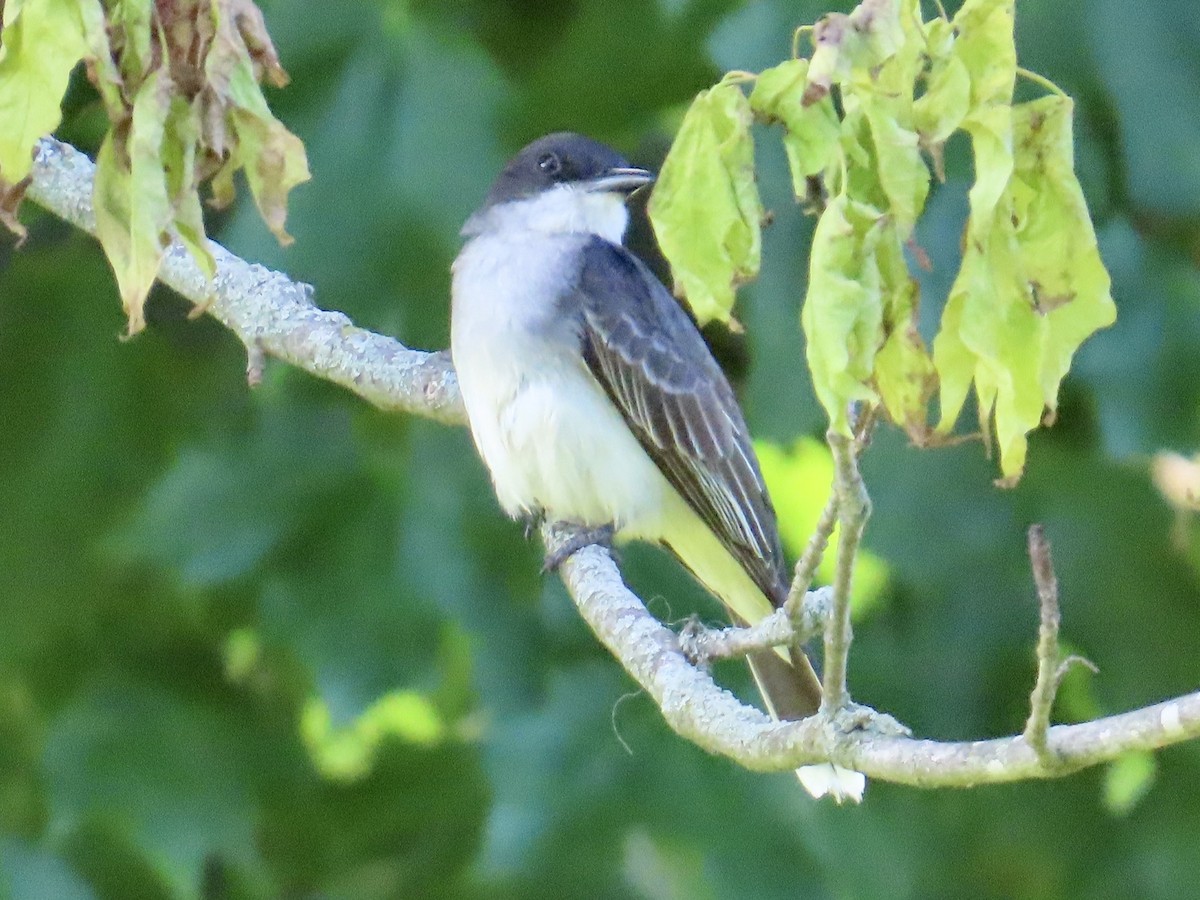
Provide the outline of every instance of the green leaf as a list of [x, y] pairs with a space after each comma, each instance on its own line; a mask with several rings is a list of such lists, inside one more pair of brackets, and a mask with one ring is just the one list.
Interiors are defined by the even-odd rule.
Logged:
[[[941, 381], [941, 432], [949, 432], [960, 411], [971, 379], [975, 379], [981, 422], [986, 431], [992, 413], [1004, 479], [1011, 483], [1021, 475], [1026, 453], [1026, 435], [1041, 422], [1044, 412], [1056, 409], [1058, 387], [1083, 339], [1115, 320], [1109, 277], [1100, 259], [1086, 205], [1073, 170], [1070, 100], [1055, 95], [1013, 108], [993, 107], [985, 118], [1008, 123], [1015, 151], [993, 157], [987, 185], [972, 190], [972, 209], [962, 267], [953, 285], [934, 347], [934, 359]], [[987, 139], [978, 148], [996, 148]], [[1001, 191], [995, 188], [1006, 170]]]
[[917, 133], [903, 124], [893, 103], [880, 93], [858, 95], [870, 127], [875, 159], [875, 171], [888, 203], [887, 212], [894, 218], [902, 236], [908, 237], [924, 206], [929, 187], [930, 173], [921, 156]]
[[376, 701], [349, 725], [343, 728], [335, 727], [329, 707], [319, 698], [310, 698], [302, 711], [300, 728], [302, 737], [316, 765], [326, 777], [336, 781], [351, 782], [359, 780], [370, 774], [383, 741], [390, 737], [409, 743], [426, 746], [436, 745], [448, 735], [448, 724], [428, 697], [414, 691], [399, 690], [387, 693]]
[[936, 18], [927, 25], [927, 37], [931, 46], [931, 68], [926, 80], [925, 92], [913, 104], [914, 125], [925, 147], [944, 143], [960, 125], [969, 110], [971, 91], [971, 79], [969, 71], [960, 56], [949, 51], [953, 37], [951, 27], [944, 19]]
[[886, 338], [875, 359], [875, 385], [889, 417], [904, 429], [917, 444], [924, 443], [928, 437], [928, 403], [936, 387], [936, 370], [917, 329], [918, 287], [909, 272], [896, 223], [889, 220], [878, 244], [878, 257], [885, 301], [884, 312]]
[[972, 376], [975, 380], [981, 423], [985, 430], [994, 413], [994, 430], [999, 449], [1002, 472], [1006, 479], [1018, 478], [1024, 464], [1027, 433], [1040, 423], [1043, 406], [1039, 377], [1042, 348], [1046, 329], [1044, 320], [1034, 312], [1010, 217], [997, 211], [982, 239], [969, 238], [959, 273], [951, 289], [939, 334], [935, 339], [933, 357], [942, 383], [940, 432], [949, 432], [960, 409]]
[[152, 5], [138, 0], [116, 0], [107, 8], [110, 27], [118, 33], [120, 50], [118, 57], [121, 77], [124, 83], [131, 88], [138, 88], [154, 64], [152, 53], [152, 23], [155, 11]]
[[97, 219], [97, 235], [114, 270], [128, 321], [128, 332], [133, 335], [144, 327], [143, 305], [157, 275], [167, 239], [166, 231], [173, 219], [162, 159], [165, 121], [170, 103], [170, 80], [157, 69], [144, 80], [135, 98], [128, 140], [124, 148], [128, 163], [117, 145], [114, 131], [107, 135], [98, 154], [94, 197]]
[[77, 3], [66, 0], [27, 0], [16, 10], [10, 9], [4, 17], [3, 43], [0, 47], [0, 174], [12, 185], [22, 180], [32, 169], [32, 150], [37, 140], [53, 132], [61, 120], [60, 102], [74, 67], [88, 49]]
[[197, 170], [197, 144], [201, 136], [200, 114], [197, 103], [188, 103], [179, 97], [172, 97], [165, 125], [163, 153], [163, 167], [172, 208], [176, 234], [210, 280], [215, 276], [215, 261], [206, 241]]
[[763, 212], [754, 178], [754, 152], [750, 132], [751, 112], [748, 100], [736, 84], [723, 83], [695, 97], [662, 168], [648, 211], [662, 250], [671, 263], [677, 294], [684, 296], [700, 324], [715, 319], [729, 319], [738, 285], [757, 276], [761, 249], [760, 224]]
[[1157, 761], [1150, 751], [1133, 751], [1124, 754], [1109, 764], [1104, 773], [1103, 788], [1103, 800], [1105, 808], [1114, 815], [1123, 816], [1132, 811], [1153, 786], [1157, 773]]
[[669, 900], [686, 897], [695, 900], [715, 900], [718, 896], [705, 875], [704, 856], [697, 847], [658, 838], [644, 827], [635, 827], [626, 837], [623, 848], [623, 869], [626, 881], [636, 889], [637, 895], [652, 900]]
[[817, 224], [812, 243], [809, 283], [801, 318], [806, 337], [808, 362], [817, 394], [829, 417], [831, 428], [849, 435], [848, 405], [854, 401], [874, 401], [878, 398], [871, 385], [875, 356], [884, 339], [882, 280], [874, 250], [883, 229], [882, 215], [874, 207], [852, 200], [842, 193], [831, 201]]
[[[118, 675], [98, 677], [72, 696], [69, 704], [55, 716], [47, 735], [43, 764], [52, 807], [48, 830], [67, 838], [71, 857], [88, 880], [108, 886], [101, 896], [183, 896], [194, 885], [207, 857], [217, 853], [252, 865], [257, 862], [254, 836], [249, 733], [235, 708], [169, 692], [147, 680]], [[136, 890], [148, 883], [160, 888], [169, 885], [174, 891]], [[118, 848], [126, 858], [124, 866], [114, 866]]]
[[[303, 527], [304, 513], [318, 504], [327, 492], [343, 490], [356, 455], [343, 419], [280, 404], [268, 406], [250, 437], [235, 436], [214, 447], [189, 446], [177, 452], [172, 463], [145, 492], [126, 522], [109, 538], [109, 550], [119, 566], [162, 570], [187, 591], [198, 592], [249, 577], [268, 557]], [[303, 445], [307, 451], [302, 459], [293, 458], [288, 448]]]
[[969, 73], [971, 85], [971, 105], [974, 110], [991, 105], [1010, 105], [1015, 81], [1017, 60], [1014, 38], [1014, 0], [966, 0], [953, 19], [954, 30], [958, 34], [953, 50]]
[[96, 894], [82, 878], [60, 857], [44, 847], [11, 837], [0, 839], [0, 896], [8, 900], [43, 900], [48, 897], [57, 900], [95, 900]]
[[1072, 116], [1073, 104], [1069, 97], [1054, 95], [1014, 107], [1015, 172], [1011, 183], [1013, 214], [1018, 223], [1016, 233], [1036, 309], [1047, 319], [1048, 332], [1041, 365], [1043, 399], [1048, 411], [1056, 410], [1058, 386], [1068, 370], [1073, 354], [1089, 335], [1115, 322], [1116, 309], [1110, 293], [1111, 281], [1101, 259], [1083, 193], [1074, 172]]
[[809, 63], [803, 59], [793, 59], [760, 73], [749, 99], [751, 109], [760, 117], [783, 124], [785, 131], [783, 139], [796, 197], [807, 195], [806, 178], [820, 172], [831, 163], [837, 149], [840, 130], [838, 116], [828, 95], [817, 102], [805, 105], [803, 98]]

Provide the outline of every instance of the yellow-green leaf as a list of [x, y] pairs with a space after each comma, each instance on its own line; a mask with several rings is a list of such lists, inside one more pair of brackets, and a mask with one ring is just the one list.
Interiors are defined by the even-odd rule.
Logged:
[[254, 75], [249, 57], [238, 58], [229, 83], [230, 97], [234, 105], [230, 112], [230, 119], [238, 144], [236, 160], [243, 168], [254, 200], [265, 222], [281, 243], [290, 243], [292, 239], [285, 229], [288, 195], [292, 189], [310, 178], [305, 151], [302, 142], [271, 114]]
[[878, 210], [840, 194], [830, 202], [817, 224], [812, 243], [809, 284], [801, 316], [806, 337], [808, 362], [817, 394], [829, 417], [832, 428], [849, 435], [848, 405], [855, 401], [877, 399], [872, 382], [876, 354], [883, 342], [883, 302], [881, 276], [874, 249], [883, 230], [883, 218]]
[[126, 114], [125, 103], [122, 93], [122, 78], [113, 57], [105, 11], [100, 0], [76, 0], [87, 45], [87, 58], [92, 82], [102, 99], [110, 121], [115, 123], [121, 121]]
[[857, 37], [849, 21], [849, 17], [842, 13], [829, 13], [814, 25], [812, 36], [814, 49], [806, 73], [806, 84], [802, 99], [805, 104], [817, 103], [827, 97], [833, 84], [843, 81], [850, 71], [850, 54], [845, 51], [845, 45]]
[[61, 119], [60, 103], [73, 69], [88, 48], [76, 2], [69, 0], [26, 0], [19, 8], [9, 9], [4, 16], [3, 44], [0, 48], [0, 173], [8, 183], [16, 184], [28, 174], [32, 166], [32, 150], [37, 140], [54, 131]]
[[737, 285], [755, 277], [760, 265], [762, 208], [754, 178], [753, 145], [749, 130], [752, 115], [748, 101], [737, 84], [722, 83], [696, 97], [686, 115], [662, 169], [648, 208], [661, 248], [671, 264], [677, 293], [685, 297], [700, 323], [715, 319], [729, 319]]
[[1153, 786], [1157, 772], [1157, 761], [1150, 751], [1130, 751], [1113, 760], [1105, 770], [1103, 786], [1104, 790], [1104, 805], [1109, 812], [1117, 816], [1125, 815], [1132, 811]]
[[[952, 429], [973, 378], [983, 427], [993, 426], [1005, 480], [1011, 484], [1021, 473], [1026, 455], [1026, 435], [1040, 423], [1046, 410], [1056, 409], [1058, 388], [1074, 353], [1086, 337], [1115, 320], [1109, 277], [1101, 261], [1086, 206], [1073, 170], [1070, 100], [1055, 95], [1012, 108], [995, 106], [971, 116], [977, 121], [1003, 122], [1002, 127], [972, 131], [980, 151], [991, 147], [989, 183], [972, 191], [970, 220], [962, 267], [951, 292], [934, 346], [934, 360], [941, 382], [941, 432]], [[997, 149], [996, 131], [1007, 131], [1010, 148]]]
[[961, 124], [969, 109], [971, 88], [970, 74], [960, 57], [948, 54], [934, 58], [924, 94], [914, 102], [914, 125], [925, 145], [929, 146], [945, 142]]
[[1012, 182], [1013, 216], [1017, 223], [1016, 235], [1036, 308], [1045, 318], [1049, 327], [1042, 360], [1043, 401], [1050, 412], [1056, 409], [1058, 388], [1079, 345], [1095, 331], [1114, 323], [1116, 311], [1110, 292], [1110, 279], [1099, 254], [1095, 234], [1074, 169], [1072, 117], [1073, 105], [1069, 97], [1053, 95], [1014, 107], [1015, 168]]
[[951, 289], [939, 334], [935, 339], [933, 357], [942, 384], [940, 432], [952, 429], [972, 376], [975, 380], [982, 425], [992, 419], [1004, 478], [1014, 482], [1023, 468], [1027, 447], [1026, 434], [1040, 423], [1044, 406], [1039, 374], [1047, 323], [1034, 310], [1010, 216], [1003, 211], [996, 214], [980, 239], [969, 237], [960, 271]]
[[823, 170], [831, 161], [837, 149], [840, 129], [837, 114], [829, 96], [808, 105], [803, 102], [809, 62], [803, 59], [793, 59], [760, 73], [749, 99], [753, 112], [769, 121], [782, 123], [785, 131], [783, 140], [796, 197], [804, 197], [807, 192], [806, 178]]
[[879, 94], [859, 95], [871, 131], [878, 179], [888, 202], [887, 212], [894, 218], [902, 236], [907, 238], [923, 208], [928, 193], [930, 174], [921, 156], [916, 132], [904, 126], [897, 118], [897, 110]]
[[370, 774], [383, 741], [390, 737], [421, 746], [433, 746], [447, 738], [448, 724], [427, 696], [413, 691], [393, 691], [380, 698], [346, 727], [337, 727], [325, 702], [318, 698], [309, 698], [301, 714], [300, 729], [303, 740], [316, 765], [326, 777], [336, 781], [354, 782]]
[[1014, 0], [966, 0], [952, 20], [958, 36], [954, 43], [954, 51], [969, 73], [971, 84], [971, 108], [1010, 104], [1016, 76], [1017, 61], [1014, 38]]
[[162, 162], [177, 235], [210, 280], [215, 276], [215, 261], [206, 241], [201, 203], [198, 191], [199, 181], [196, 170], [197, 142], [200, 136], [198, 103], [189, 104], [180, 97], [172, 97], [165, 124]]
[[936, 374], [930, 357], [916, 327], [918, 300], [918, 286], [910, 274], [904, 256], [903, 245], [896, 223], [889, 220], [877, 245], [877, 255], [884, 298], [884, 329], [887, 336], [875, 359], [875, 385], [885, 408], [892, 421], [904, 428], [915, 442], [923, 444], [928, 434], [927, 418], [929, 400], [936, 386]]
[[157, 274], [167, 240], [166, 232], [173, 218], [162, 161], [164, 126], [170, 102], [168, 78], [156, 69], [143, 82], [135, 99], [127, 147], [129, 167], [125, 167], [115, 147], [113, 132], [107, 135], [98, 154], [94, 197], [97, 219], [97, 235], [114, 270], [128, 320], [128, 332], [133, 335], [144, 326], [143, 304]]
[[942, 145], [959, 127], [970, 109], [971, 93], [971, 78], [969, 70], [955, 50], [956, 33], [951, 22], [939, 16], [924, 24], [924, 39], [930, 64], [929, 72], [925, 76], [924, 92], [913, 104], [913, 127], [919, 133], [922, 146], [930, 153], [939, 181], [944, 179], [942, 164]]
[[153, 39], [152, 26], [154, 5], [141, 0], [113, 0], [108, 7], [108, 17], [109, 25], [119, 37], [120, 45], [119, 61], [121, 76], [128, 89], [138, 89], [153, 65], [152, 46]]
[[1014, 0], [966, 0], [953, 20], [957, 36], [953, 45], [953, 53], [967, 71], [970, 81], [970, 104], [961, 124], [971, 135], [975, 162], [976, 180], [970, 191], [972, 237], [983, 240], [983, 231], [993, 219], [993, 211], [1007, 187], [1012, 170], [1012, 121], [1011, 102], [1016, 73], [1016, 53], [1014, 39]]
[[996, 210], [1006, 192], [1013, 167], [1012, 134], [1012, 107], [998, 104], [974, 111], [964, 120], [963, 127], [971, 134], [975, 169], [975, 181], [969, 191], [970, 215], [968, 230], [973, 238], [983, 239], [995, 216]]

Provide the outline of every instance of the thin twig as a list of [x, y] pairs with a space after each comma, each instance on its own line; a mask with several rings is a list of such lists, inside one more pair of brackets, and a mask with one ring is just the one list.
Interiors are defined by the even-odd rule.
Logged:
[[850, 618], [850, 602], [853, 572], [863, 531], [870, 512], [870, 500], [858, 469], [854, 439], [831, 430], [826, 437], [833, 455], [838, 506], [839, 533], [837, 563], [833, 587], [832, 608], [825, 632], [822, 711], [831, 714], [846, 706], [850, 699], [847, 687], [848, 655], [852, 637]]
[[760, 621], [747, 626], [732, 626], [714, 629], [705, 627], [696, 620], [689, 622], [680, 632], [679, 640], [684, 653], [697, 665], [704, 665], [714, 660], [744, 657], [755, 651], [805, 642], [823, 630], [831, 604], [831, 589], [822, 588], [804, 595], [794, 619], [787, 607], [777, 610]]
[[1024, 731], [1024, 737], [1044, 765], [1050, 767], [1062, 763], [1049, 746], [1048, 737], [1053, 706], [1057, 692], [1063, 678], [1073, 665], [1082, 664], [1096, 672], [1096, 667], [1083, 657], [1073, 656], [1060, 660], [1058, 638], [1061, 622], [1057, 582], [1049, 544], [1041, 524], [1033, 524], [1028, 531], [1028, 548], [1039, 601], [1040, 615], [1039, 636], [1036, 653], [1038, 664], [1037, 678], [1030, 699], [1030, 713]]
[[820, 565], [831, 535], [837, 523], [838, 513], [838, 497], [836, 483], [831, 488], [831, 494], [820, 516], [813, 534], [794, 568], [794, 576], [784, 608], [788, 615], [794, 618], [802, 614], [804, 601], [811, 587], [816, 571]]
[[1027, 537], [1033, 575], [1039, 599], [1040, 617], [1039, 637], [1036, 651], [1038, 666], [1037, 676], [1030, 700], [1030, 712], [1024, 731], [1025, 738], [1044, 763], [1054, 762], [1047, 743], [1051, 712], [1056, 691], [1055, 674], [1058, 667], [1058, 635], [1061, 618], [1058, 601], [1058, 590], [1049, 545], [1041, 525], [1035, 524], [1029, 528]]
[[[802, 612], [800, 604], [804, 603], [838, 521], [839, 501], [838, 481], [835, 476], [826, 505], [823, 509], [810, 539], [794, 568], [794, 575], [784, 607], [794, 617]], [[858, 458], [869, 445], [871, 434], [878, 418], [876, 408], [870, 407], [863, 412], [854, 426], [853, 452]], [[798, 632], [804, 628], [797, 627]]]

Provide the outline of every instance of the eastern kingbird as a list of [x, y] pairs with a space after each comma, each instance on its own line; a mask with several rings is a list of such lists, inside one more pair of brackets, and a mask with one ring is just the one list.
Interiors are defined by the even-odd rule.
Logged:
[[[451, 350], [474, 441], [490, 473], [501, 506], [511, 517], [567, 522], [588, 528], [612, 527], [617, 539], [638, 539], [666, 546], [741, 624], [757, 622], [786, 600], [788, 584], [776, 519], [736, 396], [690, 317], [643, 262], [623, 247], [629, 194], [654, 181], [651, 172], [633, 167], [611, 148], [576, 134], [558, 132], [534, 141], [518, 153], [496, 179], [484, 204], [461, 229], [467, 240], [453, 266]], [[771, 715], [785, 719], [803, 718], [818, 710], [821, 685], [805, 654], [763, 651], [750, 657], [751, 669]], [[824, 764], [799, 769], [802, 783], [816, 796], [862, 794], [862, 775]]]

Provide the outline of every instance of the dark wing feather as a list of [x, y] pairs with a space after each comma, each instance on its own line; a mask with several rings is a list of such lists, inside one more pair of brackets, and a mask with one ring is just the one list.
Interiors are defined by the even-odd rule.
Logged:
[[690, 317], [642, 262], [623, 248], [595, 237], [582, 250], [581, 274], [567, 301], [580, 311], [584, 355], [590, 368], [640, 442], [670, 482], [716, 534], [770, 600], [778, 606], [787, 592], [775, 513], [767, 493], [744, 419], [728, 382]]

